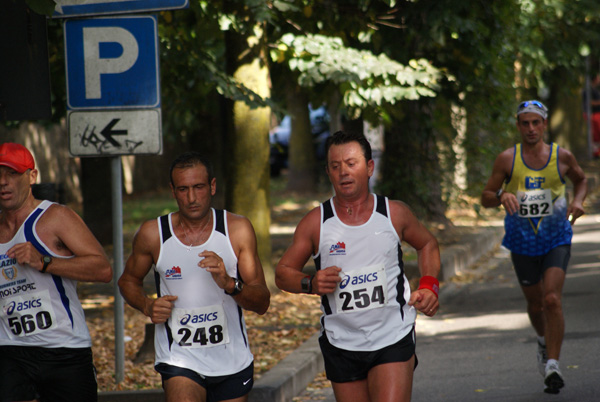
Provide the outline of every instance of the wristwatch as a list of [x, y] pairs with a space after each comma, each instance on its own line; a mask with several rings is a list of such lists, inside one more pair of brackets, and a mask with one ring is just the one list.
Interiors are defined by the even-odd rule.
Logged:
[[501, 187], [496, 193], [496, 198], [500, 199], [502, 194], [503, 194], [504, 191]]
[[243, 283], [240, 279], [236, 278], [233, 278], [234, 282], [234, 288], [232, 292], [230, 293], [229, 294], [226, 290], [225, 293], [228, 295], [233, 296], [237, 295], [242, 292], [243, 287]]
[[312, 280], [314, 277], [314, 275], [310, 275], [312, 276], [305, 276], [301, 281], [301, 287], [303, 292], [310, 294], [312, 293]]
[[42, 270], [39, 272], [44, 273], [45, 273], [49, 265], [52, 263], [53, 259], [51, 256], [47, 255], [43, 256], [42, 256], [41, 260], [43, 264]]

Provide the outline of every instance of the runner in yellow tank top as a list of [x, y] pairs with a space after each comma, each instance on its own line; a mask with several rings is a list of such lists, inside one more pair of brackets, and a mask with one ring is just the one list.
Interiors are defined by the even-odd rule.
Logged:
[[[547, 107], [537, 100], [524, 101], [517, 107], [517, 127], [521, 136], [521, 143], [502, 152], [495, 161], [491, 176], [481, 196], [482, 205], [489, 208], [503, 205], [506, 211], [505, 228], [506, 234], [503, 244], [510, 249], [515, 271], [526, 299], [529, 318], [538, 336], [538, 366], [548, 393], [558, 393], [564, 382], [558, 363], [564, 332], [564, 322], [561, 297], [569, 258], [572, 233], [570, 226], [584, 213], [583, 203], [587, 190], [587, 183], [583, 172], [572, 153], [553, 144], [547, 144], [542, 140], [547, 126]], [[574, 198], [568, 206], [564, 194], [564, 177], [568, 177], [574, 185]], [[548, 202], [547, 197], [552, 197], [552, 203]]]
[[559, 147], [555, 144], [550, 144], [546, 163], [540, 168], [529, 167], [523, 159], [522, 144], [516, 144], [514, 150], [513, 168], [504, 190], [515, 195], [519, 203], [518, 211], [514, 214], [507, 214], [505, 220], [506, 235], [502, 244], [514, 253], [532, 256], [540, 256], [559, 246], [570, 244], [572, 236], [571, 224], [566, 219], [567, 204], [565, 196], [565, 182], [558, 169], [558, 161]]

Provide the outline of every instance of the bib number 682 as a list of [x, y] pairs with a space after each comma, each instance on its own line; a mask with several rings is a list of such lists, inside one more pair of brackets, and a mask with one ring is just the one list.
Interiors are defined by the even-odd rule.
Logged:
[[548, 215], [550, 204], [548, 203], [541, 203], [539, 204], [520, 204], [519, 215], [523, 217], [536, 216], [543, 216]]

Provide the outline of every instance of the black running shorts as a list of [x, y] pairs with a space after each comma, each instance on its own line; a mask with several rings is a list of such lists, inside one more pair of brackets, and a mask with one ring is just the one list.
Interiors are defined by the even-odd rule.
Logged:
[[155, 370], [160, 374], [164, 385], [164, 381], [177, 376], [182, 376], [191, 379], [207, 390], [207, 402], [226, 400], [242, 397], [250, 392], [253, 386], [253, 361], [248, 367], [237, 373], [231, 375], [221, 376], [203, 376], [192, 370], [164, 363], [160, 363], [155, 366]]
[[91, 348], [49, 348], [22, 346], [0, 346], [0, 402], [40, 400], [45, 401], [83, 402], [97, 402], [97, 389], [96, 372], [94, 367]]
[[557, 267], [562, 269], [566, 272], [570, 257], [571, 245], [562, 245], [550, 250], [547, 254], [539, 256], [529, 256], [515, 253], [511, 253], [511, 257], [519, 283], [523, 286], [531, 286], [540, 282], [546, 270], [551, 267]]
[[378, 350], [369, 352], [361, 351], [350, 351], [338, 348], [330, 344], [325, 334], [319, 337], [319, 341], [324, 360], [325, 369], [327, 378], [333, 382], [340, 383], [356, 381], [366, 379], [369, 371], [372, 367], [382, 364], [396, 362], [406, 362], [415, 354], [415, 369], [418, 363], [415, 353], [415, 333], [413, 328], [406, 336], [396, 343]]

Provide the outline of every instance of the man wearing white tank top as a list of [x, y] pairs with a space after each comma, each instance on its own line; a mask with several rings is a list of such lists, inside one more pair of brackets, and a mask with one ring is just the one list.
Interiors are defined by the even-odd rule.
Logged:
[[112, 269], [102, 247], [80, 217], [67, 206], [34, 198], [31, 187], [36, 181], [38, 173], [32, 154], [24, 146], [14, 143], [5, 143], [0, 146], [0, 401], [54, 401], [89, 402], [97, 401], [96, 372], [93, 363], [90, 334], [86, 325], [84, 313], [77, 295], [77, 281], [108, 282], [112, 279]]
[[[435, 238], [418, 220], [406, 204], [370, 193], [368, 183], [374, 169], [370, 145], [363, 135], [339, 131], [327, 140], [327, 173], [335, 191], [335, 195], [307, 214], [297, 226], [292, 243], [276, 267], [276, 283], [281, 289], [295, 293], [320, 294], [322, 311], [320, 344], [324, 359], [327, 378], [331, 381], [338, 402], [372, 401], [409, 401], [411, 397], [413, 374], [416, 364], [414, 327], [417, 310], [432, 317], [440, 307], [438, 302], [440, 259], [438, 243]], [[402, 261], [401, 241], [405, 241], [417, 250], [421, 277], [418, 290], [411, 292]], [[308, 276], [301, 271], [311, 255], [315, 261], [316, 274]]]
[[[121, 292], [128, 303], [149, 317], [155, 325], [155, 368], [161, 374], [166, 401], [246, 401], [253, 384], [253, 356], [250, 350], [242, 309], [264, 314], [268, 309], [270, 297], [257, 251], [255, 231], [247, 218], [210, 207], [217, 188], [210, 162], [199, 153], [189, 152], [179, 156], [172, 164], [170, 172], [172, 193], [178, 205], [177, 211], [143, 223], [134, 238], [132, 251], [119, 282]], [[149, 297], [144, 293], [143, 280], [153, 266], [158, 298]]]

